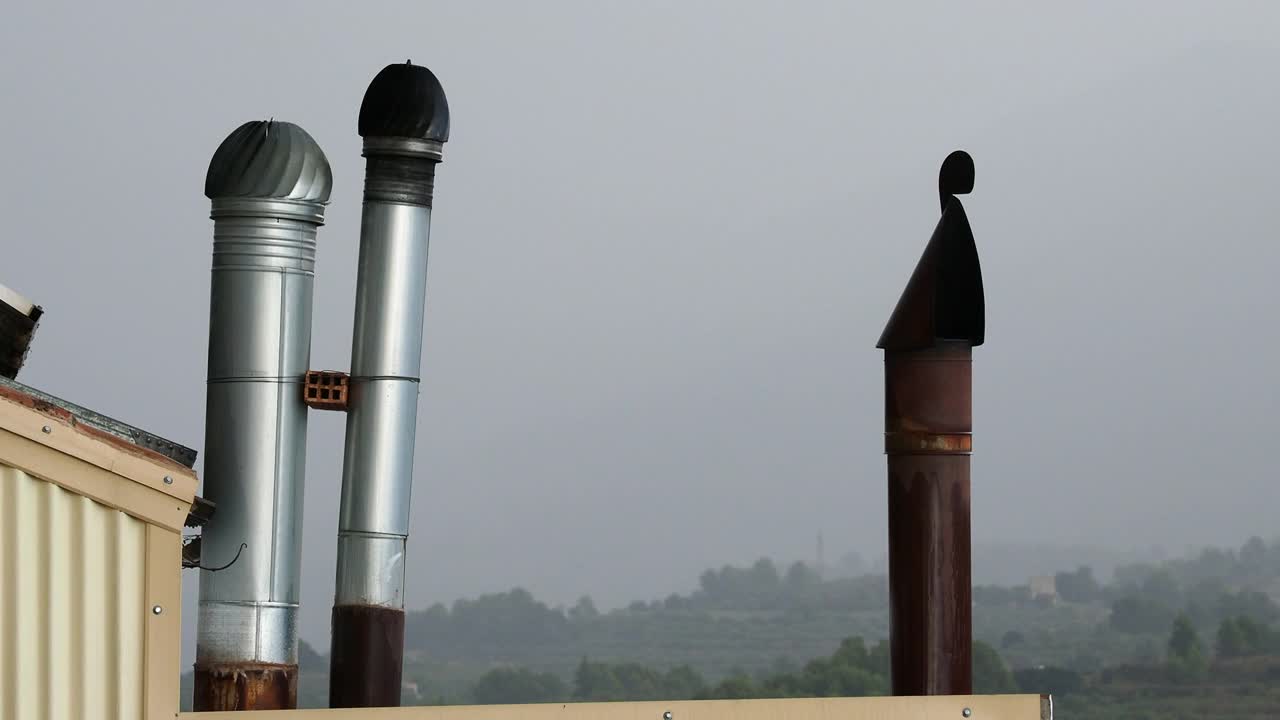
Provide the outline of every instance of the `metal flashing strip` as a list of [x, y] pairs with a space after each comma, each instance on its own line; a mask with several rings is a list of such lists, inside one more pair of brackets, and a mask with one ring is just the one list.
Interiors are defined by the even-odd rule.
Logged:
[[69, 412], [81, 423], [120, 438], [145, 449], [156, 452], [188, 468], [193, 468], [197, 455], [196, 451], [184, 446], [36, 389], [0, 375], [0, 387], [6, 387]]

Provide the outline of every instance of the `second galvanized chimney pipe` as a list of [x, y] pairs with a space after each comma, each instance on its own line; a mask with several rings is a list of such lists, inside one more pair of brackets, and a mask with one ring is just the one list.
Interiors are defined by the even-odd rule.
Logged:
[[429, 69], [408, 63], [387, 66], [370, 82], [358, 116], [366, 166], [339, 529], [335, 601], [332, 617], [330, 707], [384, 707], [400, 705], [404, 630], [404, 581], [413, 463], [434, 172], [449, 132], [449, 112], [442, 86]]

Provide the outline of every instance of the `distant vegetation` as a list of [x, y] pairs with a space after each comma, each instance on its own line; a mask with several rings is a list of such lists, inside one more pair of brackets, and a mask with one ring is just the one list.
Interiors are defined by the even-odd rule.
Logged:
[[[781, 569], [764, 558], [747, 568], [725, 567], [702, 573], [697, 591], [601, 613], [587, 596], [568, 608], [550, 607], [520, 588], [411, 613], [407, 625], [406, 704], [537, 702], [584, 700], [779, 697], [882, 694], [888, 691], [887, 579], [877, 574], [827, 580], [801, 562]], [[1214, 717], [1274, 717], [1280, 702], [1280, 545], [1253, 538], [1237, 550], [1210, 549], [1188, 559], [1122, 566], [1104, 583], [1087, 567], [1062, 570], [1054, 576], [1057, 598], [1033, 596], [1029, 585], [974, 587], [976, 692], [1052, 692], [1059, 697], [1064, 716], [1076, 718], [1191, 717], [1198, 707]], [[300, 693], [305, 706], [324, 706], [324, 659], [306, 648]]]

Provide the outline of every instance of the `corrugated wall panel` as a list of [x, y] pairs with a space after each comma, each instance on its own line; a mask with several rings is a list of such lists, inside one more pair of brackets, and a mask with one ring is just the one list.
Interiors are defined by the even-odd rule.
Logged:
[[142, 716], [144, 591], [146, 525], [141, 521], [12, 468], [0, 464], [0, 706], [0, 718], [7, 720], [136, 720]]

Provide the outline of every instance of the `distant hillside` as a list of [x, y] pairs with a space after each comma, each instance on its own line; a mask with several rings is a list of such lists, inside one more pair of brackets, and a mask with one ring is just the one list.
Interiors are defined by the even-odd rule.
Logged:
[[[845, 638], [857, 637], [872, 645], [888, 635], [887, 578], [875, 574], [825, 579], [803, 562], [780, 568], [766, 558], [748, 567], [725, 566], [702, 573], [696, 591], [601, 613], [588, 596], [568, 608], [547, 606], [521, 588], [412, 612], [407, 619], [406, 703], [469, 701], [479, 680], [494, 668], [521, 668], [548, 684], [548, 675], [567, 682], [585, 657], [598, 663], [634, 664], [662, 674], [686, 666], [711, 684], [736, 676], [758, 677], [836, 652]], [[1089, 567], [1037, 568], [1033, 574], [1051, 576], [1054, 597], [1036, 597], [1026, 582], [974, 586], [975, 638], [995, 649], [1014, 672], [1046, 666], [1084, 675], [1122, 666], [1148, 667], [1163, 660], [1170, 627], [1180, 614], [1209, 641], [1229, 619], [1242, 617], [1266, 626], [1280, 620], [1280, 609], [1270, 595], [1280, 578], [1280, 545], [1253, 538], [1238, 549], [1208, 549], [1185, 558], [1118, 565], [1106, 583]], [[300, 689], [305, 705], [324, 705], [326, 659], [306, 648]]]

